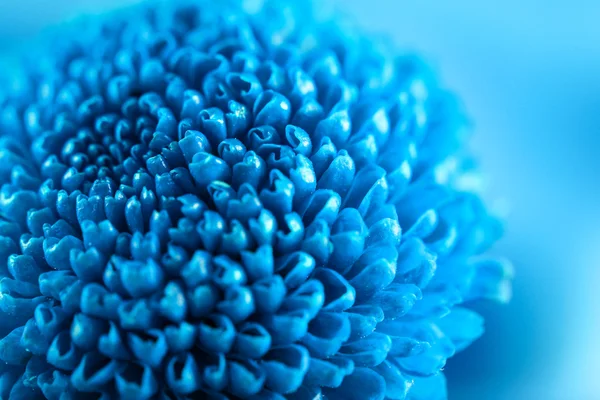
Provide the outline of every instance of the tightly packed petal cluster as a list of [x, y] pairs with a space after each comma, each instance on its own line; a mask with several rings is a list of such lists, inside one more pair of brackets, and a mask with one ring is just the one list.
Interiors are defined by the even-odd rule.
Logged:
[[426, 68], [413, 59], [331, 22], [320, 22], [310, 11], [268, 3], [255, 13], [234, 5], [198, 2], [192, 5], [143, 6], [72, 27], [24, 69], [27, 80], [0, 95], [0, 399], [181, 399], [328, 400], [444, 399], [446, 386], [441, 371], [447, 359], [482, 334], [482, 318], [459, 304], [480, 298], [505, 300], [509, 294], [510, 267], [503, 262], [479, 257], [500, 234], [497, 221], [488, 214], [477, 195], [467, 190], [474, 177], [473, 163], [464, 152], [464, 119], [454, 99], [438, 87]]

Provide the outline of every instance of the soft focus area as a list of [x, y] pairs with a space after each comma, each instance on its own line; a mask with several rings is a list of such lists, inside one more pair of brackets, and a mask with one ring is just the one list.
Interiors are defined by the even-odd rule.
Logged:
[[[506, 237], [495, 247], [495, 253], [508, 256], [516, 266], [513, 301], [510, 305], [478, 304], [477, 308], [486, 316], [488, 333], [470, 348], [450, 361], [446, 369], [451, 399], [574, 399], [591, 400], [600, 398], [600, 345], [596, 339], [600, 333], [600, 302], [596, 288], [600, 286], [600, 206], [600, 188], [594, 175], [600, 170], [600, 77], [600, 2], [586, 0], [559, 1], [511, 0], [493, 4], [474, 0], [434, 1], [376, 0], [336, 0], [337, 6], [369, 31], [389, 35], [402, 47], [419, 52], [434, 65], [445, 85], [460, 95], [473, 122], [475, 134], [472, 143], [488, 179], [487, 196], [490, 206], [508, 211]], [[47, 26], [56, 24], [82, 13], [99, 13], [123, 4], [115, 0], [90, 0], [83, 2], [28, 0], [2, 0], [0, 6], [0, 68], [7, 68], [8, 60], [2, 57]]]
[[600, 383], [594, 376], [600, 368], [600, 347], [595, 339], [600, 332], [599, 301], [594, 289], [600, 282], [598, 245], [600, 212], [598, 207], [600, 194], [595, 175], [599, 168], [598, 147], [600, 88], [597, 72], [600, 66], [599, 30], [600, 4], [586, 0], [541, 2], [508, 0], [500, 5], [469, 0], [405, 2], [389, 0], [353, 1], [351, 12], [360, 18], [362, 24], [373, 30], [389, 32], [399, 44], [423, 53], [437, 68], [444, 82], [461, 96], [474, 122], [475, 132], [473, 144], [488, 179], [488, 198], [491, 204], [497, 200], [506, 200], [509, 209], [506, 237], [495, 249], [511, 258], [517, 270], [512, 303], [508, 307], [484, 304], [479, 308], [486, 316], [488, 332], [483, 338], [448, 364], [449, 390], [452, 399], [600, 399]]

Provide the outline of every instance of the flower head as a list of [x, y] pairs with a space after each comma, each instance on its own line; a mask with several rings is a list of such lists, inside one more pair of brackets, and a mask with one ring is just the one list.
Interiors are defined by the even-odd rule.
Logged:
[[331, 22], [320, 22], [309, 11], [268, 3], [255, 13], [236, 5], [199, 2], [191, 5], [143, 6], [74, 26], [49, 48], [33, 52], [33, 63], [24, 68], [25, 84], [0, 96], [0, 361], [0, 398], [22, 399], [109, 398], [136, 399], [438, 399], [446, 397], [442, 369], [447, 359], [482, 334], [482, 318], [459, 304], [478, 298], [507, 299], [510, 269], [506, 263], [479, 257], [499, 235], [498, 223], [486, 211], [477, 195], [467, 190], [474, 174], [474, 163], [464, 152], [464, 119], [454, 99], [442, 90], [420, 62]]

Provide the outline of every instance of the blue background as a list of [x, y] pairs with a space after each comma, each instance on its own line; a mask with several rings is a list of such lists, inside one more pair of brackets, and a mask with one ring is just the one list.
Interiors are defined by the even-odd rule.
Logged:
[[[451, 399], [574, 399], [589, 400], [600, 399], [600, 276], [600, 188], [596, 175], [600, 170], [600, 1], [507, 0], [500, 2], [484, 2], [480, 0], [419, 0], [334, 0], [339, 8], [354, 18], [368, 30], [389, 35], [401, 46], [418, 51], [435, 65], [445, 85], [460, 94], [475, 124], [475, 134], [472, 145], [488, 178], [487, 199], [492, 206], [507, 210], [507, 234], [495, 249], [495, 253], [507, 255], [514, 261], [517, 272], [512, 303], [505, 307], [483, 304], [478, 307], [486, 315], [488, 333], [472, 347], [452, 360], [447, 367]], [[89, 0], [83, 4], [61, 0], [0, 0], [0, 54], [5, 54], [44, 27], [70, 18], [80, 13], [98, 13], [133, 0]]]

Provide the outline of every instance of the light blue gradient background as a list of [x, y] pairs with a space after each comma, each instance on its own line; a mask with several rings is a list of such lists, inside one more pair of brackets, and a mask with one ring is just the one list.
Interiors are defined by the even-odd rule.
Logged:
[[[509, 255], [517, 269], [513, 301], [509, 306], [483, 305], [479, 307], [487, 317], [488, 333], [472, 347], [451, 361], [447, 367], [451, 399], [499, 399], [600, 400], [600, 187], [597, 175], [600, 171], [600, 1], [506, 0], [502, 2], [486, 2], [479, 0], [345, 0], [337, 0], [338, 6], [370, 31], [391, 35], [402, 46], [419, 51], [435, 65], [444, 83], [462, 97], [475, 124], [475, 134], [472, 144], [489, 179], [488, 197], [491, 204], [498, 200], [508, 201], [510, 208], [506, 238], [495, 248], [496, 253]], [[0, 53], [4, 53], [45, 26], [73, 17], [79, 12], [94, 13], [135, 1], [89, 0], [83, 4], [61, 0], [0, 0]]]

